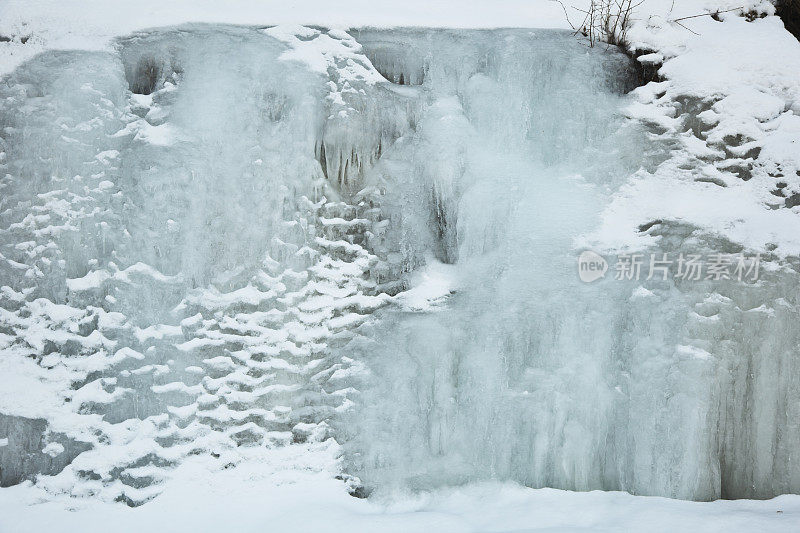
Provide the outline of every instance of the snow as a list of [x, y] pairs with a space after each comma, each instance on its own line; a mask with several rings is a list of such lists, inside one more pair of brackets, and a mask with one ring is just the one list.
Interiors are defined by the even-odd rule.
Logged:
[[349, 35], [343, 31], [332, 31], [325, 33], [318, 30], [302, 26], [285, 26], [281, 25], [264, 30], [266, 34], [290, 45], [291, 49], [281, 54], [279, 59], [283, 60], [298, 61], [307, 65], [310, 70], [326, 75], [331, 68], [339, 70], [343, 79], [349, 82], [355, 82], [362, 80], [371, 85], [385, 80], [368, 62], [364, 61], [360, 45]]
[[50, 442], [42, 449], [42, 453], [54, 458], [63, 453], [65, 450], [64, 446], [56, 442]]
[[458, 290], [458, 282], [454, 279], [455, 269], [450, 265], [446, 265], [434, 259], [430, 259], [426, 267], [416, 272], [410, 282], [412, 288], [399, 294], [394, 298], [402, 307], [412, 311], [426, 311], [435, 309], [446, 298]]
[[[691, 32], [668, 20], [698, 13], [695, 2], [677, 2], [670, 16], [654, 15], [633, 25], [628, 35], [631, 48], [656, 52], [642, 57], [653, 58], [655, 53], [666, 59], [658, 72], [666, 81], [636, 89], [637, 103], [628, 108], [629, 116], [664, 131], [658, 137], [666, 142], [676, 139], [685, 147], [653, 172], [638, 172], [627, 186], [621, 188], [605, 212], [600, 228], [582, 244], [613, 250], [642, 249], [654, 243], [654, 237], [636, 232], [637, 227], [654, 219], [675, 220], [700, 227], [757, 251], [769, 250], [784, 257], [800, 253], [798, 217], [782, 207], [783, 200], [771, 194], [777, 181], [786, 181], [785, 198], [800, 190], [798, 158], [798, 99], [800, 95], [800, 43], [784, 29], [778, 17], [770, 16], [749, 22], [735, 13], [723, 13], [721, 23], [707, 16], [681, 21]], [[769, 2], [753, 1], [745, 3], [745, 9], [769, 15], [775, 12]], [[737, 8], [742, 3], [706, 2], [706, 9]], [[705, 132], [691, 131], [692, 116], [701, 118]], [[679, 102], [695, 101], [705, 112], [690, 111]], [[735, 174], [740, 167], [753, 176], [743, 179]], [[728, 140], [741, 137], [733, 147]], [[698, 183], [698, 173], [707, 181]], [[732, 155], [726, 157], [723, 148]]]
[[0, 74], [6, 73], [44, 49], [107, 49], [112, 38], [146, 28], [196, 22], [254, 25], [319, 25], [344, 29], [357, 26], [393, 27], [398, 26], [481, 27], [523, 26], [546, 28], [568, 28], [561, 6], [548, 0], [505, 0], [488, 5], [480, 0], [460, 1], [457, 10], [447, 2], [432, 3], [416, 0], [400, 3], [351, 1], [332, 3], [320, 0], [306, 0], [300, 3], [289, 3], [277, 0], [258, 1], [236, 0], [226, 2], [224, 8], [209, 0], [174, 0], [167, 3], [159, 0], [144, 0], [139, 2], [91, 0], [9, 0], [0, 5], [0, 36], [30, 37], [25, 44], [14, 42], [0, 43]]
[[59, 391], [60, 385], [63, 381], [65, 372], [58, 369], [43, 369], [30, 360], [4, 355], [0, 360], [0, 398], [4, 411], [20, 416], [32, 418], [57, 417], [57, 413], [64, 413], [62, 396]]
[[771, 210], [764, 206], [765, 192], [755, 184], [723, 187], [710, 183], [695, 181], [696, 175], [665, 163], [658, 174], [639, 173], [616, 194], [606, 210], [601, 226], [584, 241], [585, 245], [630, 251], [643, 249], [658, 242], [656, 237], [634, 231], [642, 224], [655, 219], [678, 221], [715, 231], [751, 250], [766, 252], [769, 244], [776, 244], [781, 254], [800, 255], [800, 243], [796, 238], [800, 231], [800, 216], [789, 210]]
[[324, 446], [320, 449], [278, 449], [241, 462], [225, 469], [226, 457], [190, 460], [177, 470], [168, 489], [147, 505], [133, 509], [117, 505], [105, 505], [89, 499], [61, 501], [36, 502], [36, 492], [26, 485], [5, 489], [0, 504], [0, 531], [21, 533], [37, 531], [84, 532], [105, 531], [136, 532], [144, 529], [161, 530], [167, 520], [174, 531], [214, 531], [222, 527], [244, 532], [298, 528], [322, 532], [407, 532], [440, 531], [446, 533], [504, 531], [642, 531], [663, 532], [682, 531], [733, 532], [760, 531], [781, 533], [791, 531], [800, 521], [800, 497], [784, 496], [768, 501], [723, 501], [701, 504], [662, 498], [636, 497], [617, 492], [569, 492], [552, 489], [531, 489], [508, 483], [487, 483], [425, 493], [389, 501], [353, 499], [330, 474], [336, 460]]
[[73, 291], [84, 291], [100, 287], [102, 283], [112, 276], [107, 271], [99, 270], [91, 271], [81, 278], [71, 279], [67, 279], [67, 287]]

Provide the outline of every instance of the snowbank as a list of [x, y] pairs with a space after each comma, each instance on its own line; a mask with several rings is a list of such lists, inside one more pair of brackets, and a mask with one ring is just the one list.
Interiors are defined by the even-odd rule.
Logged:
[[[640, 171], [617, 193], [605, 212], [600, 228], [588, 240], [599, 248], [636, 250], [652, 245], [658, 239], [637, 228], [656, 220], [681, 222], [715, 234], [754, 251], [796, 256], [800, 251], [800, 208], [796, 208], [800, 182], [800, 43], [784, 28], [771, 3], [763, 1], [735, 2], [723, 0], [711, 2], [675, 2], [675, 8], [666, 14], [643, 10], [628, 35], [632, 51], [651, 52], [641, 60], [664, 60], [658, 74], [664, 79], [635, 90], [636, 102], [627, 109], [628, 116], [649, 126], [655, 139], [672, 153], [654, 172]], [[735, 8], [745, 5], [743, 10], [684, 19], [702, 13]]]
[[[230, 469], [198, 459], [181, 467], [165, 493], [151, 503], [137, 508], [104, 504], [91, 500], [77, 500], [38, 502], [36, 491], [27, 485], [4, 489], [0, 504], [0, 533], [19, 533], [46, 531], [94, 533], [109, 531], [138, 533], [143, 530], [209, 532], [224, 529], [241, 533], [290, 530], [324, 532], [390, 532], [407, 533], [437, 531], [443, 533], [506, 531], [644, 531], [653, 532], [695, 531], [729, 533], [754, 531], [782, 533], [793, 530], [800, 522], [800, 496], [783, 496], [767, 501], [726, 501], [699, 503], [598, 491], [579, 493], [547, 489], [531, 489], [511, 484], [487, 483], [429, 493], [388, 503], [349, 497], [341, 483], [330, 476], [334, 458], [323, 450], [304, 450], [301, 455], [292, 447], [264, 453]], [[64, 512], [65, 504], [71, 512]]]

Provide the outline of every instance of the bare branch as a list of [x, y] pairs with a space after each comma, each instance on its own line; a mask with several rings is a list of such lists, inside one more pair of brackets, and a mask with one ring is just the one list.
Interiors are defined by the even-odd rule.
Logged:
[[572, 23], [569, 17], [566, 7], [561, 0], [550, 0], [550, 1], [559, 3], [564, 11], [565, 17], [568, 23], [574, 31], [576, 29], [575, 27]]
[[720, 14], [734, 11], [743, 10], [745, 6], [739, 6], [741, 7], [724, 10], [720, 10], [712, 12], [677, 18], [668, 21], [671, 22], [677, 22], [685, 20], [690, 19], [708, 16], [712, 16]]
[[700, 35], [699, 33], [694, 31], [686, 26], [680, 22], [676, 21], [672, 21], [688, 31], [694, 34], [695, 35]]
[[633, 10], [642, 4], [645, 0], [591, 0], [586, 9], [574, 6], [568, 6], [585, 16], [579, 25], [573, 24], [569, 17], [570, 9], [560, 0], [552, 0], [558, 2], [562, 7], [568, 22], [573, 29], [575, 36], [579, 33], [588, 39], [590, 48], [601, 41], [609, 45], [625, 45], [630, 24], [633, 19], [632, 14]]

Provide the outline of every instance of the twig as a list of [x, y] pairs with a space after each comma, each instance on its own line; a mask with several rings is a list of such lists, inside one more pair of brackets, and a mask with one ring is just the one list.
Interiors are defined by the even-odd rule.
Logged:
[[680, 22], [676, 21], [671, 21], [685, 29], [690, 32], [694, 34], [699, 36], [700, 34], [689, 28]]
[[576, 29], [569, 18], [568, 13], [566, 7], [561, 0], [550, 0], [550, 1], [559, 3], [564, 11], [565, 17], [568, 23], [574, 31]]
[[682, 17], [675, 19], [669, 20], [669, 22], [678, 22], [684, 20], [690, 19], [707, 16], [712, 16], [720, 14], [734, 11], [743, 10], [744, 6], [739, 7], [725, 10], [719, 10], [712, 13], [706, 13], [690, 16]]

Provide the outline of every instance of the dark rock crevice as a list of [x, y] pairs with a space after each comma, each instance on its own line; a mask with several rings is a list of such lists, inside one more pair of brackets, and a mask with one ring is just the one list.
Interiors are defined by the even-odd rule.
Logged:
[[777, 3], [777, 15], [782, 19], [787, 30], [791, 32], [794, 36], [800, 40], [800, 0], [779, 0]]

